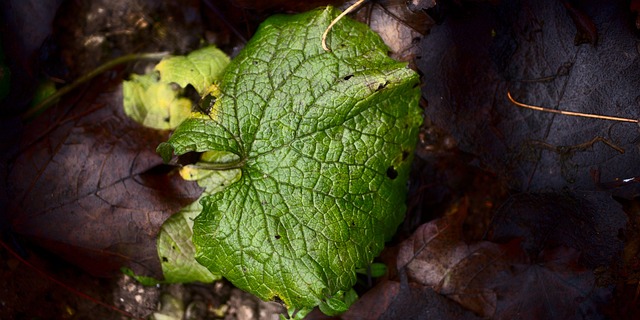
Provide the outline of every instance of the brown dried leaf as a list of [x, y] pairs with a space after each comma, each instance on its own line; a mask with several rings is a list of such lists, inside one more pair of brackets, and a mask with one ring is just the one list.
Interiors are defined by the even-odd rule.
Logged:
[[312, 0], [308, 1], [288, 0], [230, 0], [234, 5], [242, 8], [260, 11], [275, 11], [298, 12], [307, 11], [321, 6], [332, 5], [337, 5], [344, 2], [346, 0]]
[[341, 318], [346, 320], [375, 319], [438, 319], [445, 320], [449, 319], [462, 320], [472, 320], [480, 319], [454, 302], [436, 293], [430, 288], [415, 284], [406, 284], [394, 281], [384, 281], [368, 292], [355, 303]]
[[402, 244], [398, 257], [398, 268], [405, 267], [409, 280], [432, 288], [437, 292], [459, 303], [466, 308], [484, 317], [490, 317], [494, 319], [537, 319], [550, 318], [565, 319], [592, 312], [600, 297], [606, 290], [595, 289], [595, 278], [592, 272], [578, 264], [579, 253], [575, 250], [565, 247], [542, 251], [539, 256], [531, 258], [520, 248], [520, 240], [516, 239], [506, 244], [499, 244], [486, 241], [467, 243], [461, 238], [461, 222], [466, 214], [466, 207], [464, 201], [459, 208], [455, 208], [444, 218], [422, 225], [413, 236]]
[[29, 238], [95, 275], [109, 275], [126, 265], [138, 273], [161, 276], [155, 245], [155, 237], [161, 225], [170, 215], [197, 198], [201, 190], [194, 184], [183, 182], [179, 176], [163, 169], [161, 158], [154, 152], [155, 146], [167, 138], [167, 133], [145, 128], [126, 117], [123, 112], [121, 90], [118, 82], [97, 79], [83, 94], [63, 100], [58, 107], [44, 114], [25, 129], [26, 134], [21, 144], [21, 151], [13, 161], [8, 177], [10, 223], [14, 231]]
[[427, 34], [435, 21], [423, 10], [435, 6], [435, 1], [414, 0], [410, 2], [395, 0], [381, 0], [379, 1], [372, 1], [361, 9], [357, 15], [357, 19], [370, 25], [371, 28], [379, 34], [390, 49], [390, 55], [394, 58], [401, 61], [412, 61], [419, 53], [419, 49], [417, 45], [421, 37]]

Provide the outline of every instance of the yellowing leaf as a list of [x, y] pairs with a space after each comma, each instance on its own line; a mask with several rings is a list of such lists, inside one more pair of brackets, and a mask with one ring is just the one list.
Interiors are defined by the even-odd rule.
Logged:
[[186, 56], [177, 56], [164, 59], [154, 68], [160, 73], [161, 80], [168, 83], [172, 82], [177, 84], [183, 88], [190, 84], [195, 88], [200, 95], [204, 95], [207, 88], [212, 84], [220, 79], [226, 67], [230, 61], [227, 55], [213, 46], [210, 46], [190, 53]]
[[[188, 99], [181, 96], [182, 90], [191, 84], [202, 96], [207, 95], [207, 101], [215, 102], [216, 96], [219, 92], [216, 85], [229, 62], [229, 58], [217, 48], [210, 46], [193, 52], [186, 56], [176, 56], [163, 59], [155, 68], [155, 72], [145, 75], [132, 75], [131, 80], [123, 82], [123, 101], [125, 113], [131, 118], [145, 126], [159, 130], [174, 129], [191, 114], [192, 102]], [[207, 115], [215, 116], [215, 109], [211, 108]]]
[[132, 81], [127, 81], [123, 82], [124, 109], [126, 114], [136, 121], [147, 127], [161, 130], [172, 129], [176, 127], [190, 115], [191, 111], [191, 100], [179, 97], [169, 84], [156, 81], [154, 75], [137, 76], [139, 75], [132, 75]]

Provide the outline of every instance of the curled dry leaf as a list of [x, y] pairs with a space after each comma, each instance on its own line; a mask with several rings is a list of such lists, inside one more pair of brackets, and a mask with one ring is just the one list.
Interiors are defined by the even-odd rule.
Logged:
[[618, 260], [624, 244], [620, 236], [623, 232], [627, 223], [627, 218], [620, 204], [615, 201], [607, 192], [583, 192], [557, 194], [547, 193], [515, 195], [503, 204], [496, 214], [488, 232], [491, 240], [500, 241], [517, 237], [523, 239], [522, 248], [528, 252], [536, 255], [546, 249], [562, 246], [574, 248], [582, 252], [580, 259], [581, 264], [589, 268], [605, 267]]
[[419, 53], [419, 49], [417, 45], [421, 37], [428, 33], [430, 29], [436, 22], [423, 10], [435, 6], [435, 2], [431, 1], [423, 1], [417, 0], [411, 1], [386, 0], [382, 1], [371, 1], [358, 11], [356, 18], [369, 24], [372, 29], [379, 34], [390, 49], [390, 55], [395, 59], [402, 61], [412, 61]]
[[155, 248], [155, 237], [161, 225], [170, 215], [197, 198], [201, 190], [193, 183], [185, 182], [176, 174], [171, 174], [170, 169], [162, 166], [162, 160], [152, 149], [167, 137], [167, 133], [145, 128], [126, 117], [123, 112], [121, 90], [117, 81], [108, 81], [103, 78], [95, 81], [85, 92], [61, 101], [58, 108], [52, 109], [27, 126], [20, 152], [12, 162], [8, 178], [10, 223], [14, 231], [29, 238], [95, 275], [109, 275], [127, 265], [139, 274], [161, 276], [160, 265]]
[[574, 249], [563, 247], [542, 251], [538, 256], [530, 257], [520, 248], [520, 240], [516, 239], [506, 244], [499, 244], [486, 241], [467, 243], [461, 237], [461, 227], [460, 220], [464, 218], [466, 209], [464, 202], [459, 208], [455, 208], [444, 218], [424, 224], [415, 232], [413, 236], [402, 244], [398, 257], [398, 267], [405, 267], [409, 280], [429, 287], [482, 316], [494, 319], [567, 319], [593, 312], [601, 296], [608, 290], [596, 288], [594, 274], [578, 263], [579, 253]]
[[345, 320], [377, 319], [382, 320], [405, 319], [425, 319], [428, 314], [429, 319], [438, 319], [445, 320], [449, 319], [464, 320], [476, 320], [481, 318], [475, 315], [470, 311], [463, 308], [458, 304], [451, 300], [437, 293], [432, 289], [419, 284], [393, 281], [390, 280], [382, 282], [362, 296], [341, 318]]

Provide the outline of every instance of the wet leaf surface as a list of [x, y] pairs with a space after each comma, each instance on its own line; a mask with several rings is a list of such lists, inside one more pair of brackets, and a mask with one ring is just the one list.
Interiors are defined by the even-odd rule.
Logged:
[[155, 237], [165, 219], [198, 197], [200, 189], [192, 183], [182, 181], [178, 174], [171, 174], [171, 168], [163, 167], [162, 160], [149, 146], [157, 145], [167, 137], [167, 133], [144, 128], [125, 116], [122, 106], [121, 88], [117, 81], [108, 81], [104, 78], [96, 81], [83, 94], [61, 101], [60, 107], [47, 112], [25, 128], [25, 136], [21, 144], [21, 151], [13, 161], [9, 175], [9, 208], [12, 231], [27, 236], [93, 274], [100, 275], [112, 274], [124, 266], [129, 266], [139, 273], [159, 276], [159, 263], [155, 247]]

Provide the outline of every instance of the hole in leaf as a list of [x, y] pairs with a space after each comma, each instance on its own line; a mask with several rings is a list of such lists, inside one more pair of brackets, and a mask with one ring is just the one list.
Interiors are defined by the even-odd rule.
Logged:
[[162, 262], [166, 262], [165, 263], [169, 261], [167, 257], [162, 257]]
[[394, 167], [393, 166], [389, 166], [386, 172], [387, 177], [393, 180], [393, 179], [397, 178], [398, 174], [398, 173]]
[[277, 240], [281, 238], [281, 236], [279, 235], [275, 235], [275, 239]]
[[343, 78], [345, 81], [348, 80], [354, 76], [351, 74], [349, 75], [348, 75]]
[[403, 151], [402, 154], [402, 161], [404, 161], [408, 158], [409, 154], [409, 152], [407, 151]]
[[182, 95], [187, 98], [193, 102], [197, 102], [200, 98], [200, 96], [197, 90], [193, 85], [189, 84], [183, 89], [182, 90]]
[[377, 91], [379, 91], [383, 89], [388, 85], [388, 81], [386, 82], [382, 83], [381, 82], [378, 86], [376, 90]]

